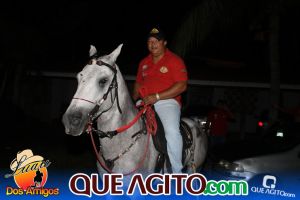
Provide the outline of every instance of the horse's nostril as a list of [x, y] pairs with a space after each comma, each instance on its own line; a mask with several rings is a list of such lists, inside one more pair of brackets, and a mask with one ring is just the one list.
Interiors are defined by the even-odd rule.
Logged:
[[76, 126], [80, 124], [82, 117], [82, 113], [80, 112], [74, 112], [76, 113], [71, 113], [73, 114], [69, 115], [69, 121], [71, 125]]

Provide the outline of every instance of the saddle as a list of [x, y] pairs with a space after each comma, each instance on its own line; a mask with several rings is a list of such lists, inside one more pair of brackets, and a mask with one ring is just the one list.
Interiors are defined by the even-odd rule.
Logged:
[[[159, 117], [155, 111], [155, 115], [157, 126], [157, 130], [156, 134], [152, 135], [153, 140], [155, 148], [159, 153], [156, 164], [155, 171], [157, 173], [158, 173], [165, 168], [164, 167], [165, 161], [166, 163], [168, 173], [172, 173], [171, 163], [170, 162], [167, 151], [167, 141], [166, 141], [164, 129], [161, 121]], [[180, 130], [182, 137], [183, 143], [182, 158], [182, 162], [183, 164], [186, 156], [186, 150], [190, 148], [192, 146], [193, 140], [192, 132], [189, 126], [182, 119], [180, 122]]]

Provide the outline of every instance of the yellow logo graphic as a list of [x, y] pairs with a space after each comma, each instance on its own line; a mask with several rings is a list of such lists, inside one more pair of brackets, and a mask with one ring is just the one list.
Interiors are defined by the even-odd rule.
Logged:
[[153, 28], [150, 33], [150, 34], [154, 34], [159, 33], [158, 29], [154, 28]]
[[142, 68], [142, 70], [146, 70], [148, 67], [148, 65], [143, 65]]
[[27, 149], [20, 152], [18, 152], [16, 158], [11, 162], [10, 167], [10, 169], [14, 172], [11, 174], [6, 174], [5, 177], [7, 178], [13, 176], [16, 184], [20, 189], [27, 190], [33, 188], [43, 188], [46, 183], [48, 177], [48, 173], [47, 168], [50, 164], [50, 161], [48, 160], [45, 161], [43, 157], [38, 155], [34, 155], [32, 151], [29, 149]]
[[168, 68], [164, 66], [163, 65], [160, 69], [160, 72], [163, 73], [167, 73], [168, 72]]

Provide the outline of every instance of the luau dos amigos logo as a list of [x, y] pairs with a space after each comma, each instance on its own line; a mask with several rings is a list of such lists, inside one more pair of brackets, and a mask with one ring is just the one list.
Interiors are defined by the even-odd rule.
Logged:
[[8, 186], [6, 189], [6, 195], [42, 195], [46, 197], [50, 195], [59, 195], [59, 188], [46, 188], [44, 187], [47, 181], [48, 175], [48, 171], [47, 169], [51, 163], [49, 160], [45, 160], [42, 156], [38, 155], [34, 155], [31, 149], [25, 149], [25, 150], [18, 152], [15, 159], [11, 162], [10, 167], [12, 174], [5, 174], [5, 178], [13, 177], [16, 184], [19, 188], [15, 188]]

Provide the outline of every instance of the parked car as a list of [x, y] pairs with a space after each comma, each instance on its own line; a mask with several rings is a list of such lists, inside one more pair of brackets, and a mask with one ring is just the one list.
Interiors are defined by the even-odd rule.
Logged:
[[227, 144], [214, 149], [210, 154], [210, 168], [207, 174], [216, 177], [223, 179], [235, 179], [248, 181], [262, 174], [283, 175], [291, 175], [300, 182], [300, 128], [298, 124], [287, 122], [278, 122], [269, 128], [266, 133], [262, 138], [242, 141]]

